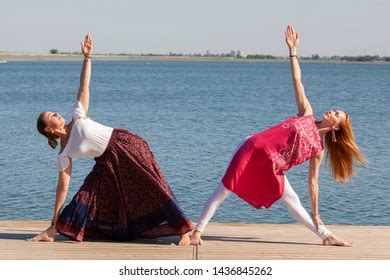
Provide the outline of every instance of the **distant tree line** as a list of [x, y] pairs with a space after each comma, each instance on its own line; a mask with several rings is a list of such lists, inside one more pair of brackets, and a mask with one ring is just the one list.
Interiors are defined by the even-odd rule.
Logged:
[[[340, 56], [336, 55], [329, 57], [328, 56], [320, 57], [317, 53], [309, 57], [298, 57], [303, 60], [327, 60], [336, 61], [359, 62], [378, 62], [383, 61], [390, 62], [390, 57], [386, 56], [381, 58], [379, 55], [371, 55], [349, 56]], [[235, 56], [230, 53], [214, 54], [203, 54], [199, 53], [193, 54], [186, 54], [170, 52], [168, 56], [183, 56], [204, 57], [223, 57], [246, 58], [238, 55]], [[285, 59], [285, 57], [269, 55], [267, 54], [249, 54], [245, 56], [248, 59], [265, 59], [272, 60], [281, 59]], [[78, 55], [82, 52], [61, 52], [57, 49], [50, 49], [50, 54], [57, 54]], [[142, 56], [167, 56], [166, 54], [157, 54], [150, 53], [146, 54], [139, 54]], [[117, 54], [109, 53], [108, 55], [121, 55], [119, 56], [132, 55], [130, 54], [123, 53]]]
[[49, 53], [52, 54], [58, 54], [73, 55], [79, 55], [83, 53], [81, 52], [76, 51], [72, 52], [61, 52], [57, 49], [50, 49]]
[[331, 59], [334, 60], [354, 61], [363, 62], [384, 61], [390, 61], [390, 57], [381, 57], [377, 55], [372, 56], [368, 55], [363, 55], [365, 56], [332, 56]]
[[351, 56], [336, 56], [336, 55], [329, 57], [321, 57], [317, 54], [316, 54], [309, 57], [301, 57], [301, 59], [316, 60], [334, 60], [339, 61], [358, 62], [366, 62], [385, 61], [390, 61], [390, 57], [380, 57], [379, 55], [375, 55], [371, 56], [371, 55]]
[[247, 59], [276, 59], [279, 58], [271, 55], [255, 54], [249, 54], [248, 56], [247, 54]]
[[[380, 57], [379, 55], [375, 55], [347, 56], [333, 56], [329, 57], [325, 56], [326, 57], [321, 57], [317, 54], [315, 54], [309, 57], [300, 57], [300, 59], [305, 60], [331, 60], [353, 62], [369, 62], [382, 61], [386, 61], [390, 62], [390, 57]], [[282, 59], [285, 57], [280, 57], [276, 56], [259, 54], [249, 54], [248, 56], [247, 54], [247, 59]]]

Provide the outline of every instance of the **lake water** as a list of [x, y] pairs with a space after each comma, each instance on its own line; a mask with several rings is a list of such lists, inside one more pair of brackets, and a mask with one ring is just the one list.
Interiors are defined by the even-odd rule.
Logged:
[[[91, 85], [90, 118], [109, 126], [127, 128], [147, 139], [183, 210], [195, 222], [203, 205], [222, 177], [237, 144], [248, 135], [271, 126], [296, 113], [289, 64], [282, 62], [160, 62], [128, 61], [94, 61]], [[321, 166], [319, 185], [320, 189], [320, 214], [326, 224], [390, 225], [390, 124], [389, 120], [390, 102], [390, 65], [302, 63], [303, 79], [307, 95], [318, 118], [325, 110], [337, 107], [347, 110], [351, 115], [357, 142], [369, 161], [366, 166], [358, 167], [355, 179], [343, 187], [330, 177], [327, 166]], [[81, 62], [75, 61], [53, 62], [10, 62], [0, 65], [0, 162], [0, 219], [51, 219], [54, 203], [57, 174], [55, 163], [57, 151], [51, 150], [44, 139], [36, 130], [36, 118], [41, 111], [50, 110], [58, 111], [69, 120], [78, 87]], [[213, 222], [278, 223], [291, 223], [295, 222], [282, 203], [278, 202], [269, 209], [256, 210], [232, 194], [222, 205], [214, 217]], [[286, 172], [291, 184], [300, 197], [304, 206], [309, 209], [307, 190], [307, 163]], [[73, 174], [67, 203], [77, 190], [94, 163], [93, 159], [75, 159], [73, 167]]]

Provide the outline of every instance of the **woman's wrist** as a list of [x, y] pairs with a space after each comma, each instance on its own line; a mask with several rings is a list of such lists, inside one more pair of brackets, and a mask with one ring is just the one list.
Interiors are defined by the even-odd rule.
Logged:
[[289, 51], [289, 56], [292, 57], [297, 57], [297, 49], [295, 48], [290, 48]]
[[91, 61], [92, 55], [90, 54], [84, 54], [84, 61], [87, 62]]
[[55, 214], [52, 218], [50, 225], [54, 227], [55, 227], [58, 220], [58, 216], [56, 215]]

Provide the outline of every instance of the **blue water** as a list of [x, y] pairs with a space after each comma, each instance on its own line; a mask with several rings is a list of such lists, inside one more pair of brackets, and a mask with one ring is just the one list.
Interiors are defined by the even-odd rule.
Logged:
[[[248, 135], [271, 126], [296, 113], [289, 67], [288, 63], [268, 62], [244, 63], [220, 62], [182, 62], [94, 61], [91, 85], [90, 118], [112, 127], [123, 127], [142, 135], [149, 143], [182, 208], [189, 217], [196, 221], [202, 206], [224, 173], [232, 153], [239, 142]], [[341, 186], [330, 177], [327, 167], [321, 167], [319, 184], [320, 188], [320, 213], [326, 224], [390, 225], [390, 193], [389, 189], [390, 159], [390, 130], [389, 113], [390, 65], [302, 63], [302, 70], [305, 89], [317, 116], [330, 108], [338, 107], [347, 110], [352, 117], [356, 139], [369, 162], [366, 166], [357, 168], [356, 178], [345, 186]], [[81, 63], [73, 61], [61, 62], [41, 62], [11, 62], [0, 65], [0, 126], [2, 131], [0, 141], [0, 219], [51, 219], [54, 202], [57, 174], [55, 163], [57, 151], [51, 150], [44, 139], [36, 130], [36, 117], [41, 111], [48, 110], [60, 111], [68, 120], [78, 87]], [[233, 195], [222, 204], [213, 220], [221, 222], [290, 223], [295, 222], [280, 201], [269, 209], [256, 210]], [[291, 184], [300, 197], [304, 206], [309, 209], [307, 190], [307, 163], [290, 170], [287, 174]], [[74, 163], [68, 203], [95, 161], [89, 159], [76, 159]]]

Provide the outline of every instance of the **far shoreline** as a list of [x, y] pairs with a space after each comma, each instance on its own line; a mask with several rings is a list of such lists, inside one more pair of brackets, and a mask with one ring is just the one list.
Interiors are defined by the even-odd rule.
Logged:
[[[178, 56], [166, 55], [129, 55], [107, 54], [95, 54], [92, 60], [101, 61], [141, 61], [150, 62], [154, 61], [179, 62], [242, 62], [250, 63], [273, 62], [277, 62], [281, 63], [285, 62], [289, 62], [289, 57], [272, 59], [253, 59], [229, 57], [195, 56], [188, 56], [182, 55]], [[84, 57], [79, 54], [52, 54], [18, 53], [0, 53], [0, 61], [6, 62], [23, 61], [81, 61]], [[334, 60], [328, 59], [301, 59], [301, 63], [321, 63], [344, 64], [364, 64], [385, 65], [389, 65], [390, 61], [364, 61], [362, 62], [356, 61]]]

